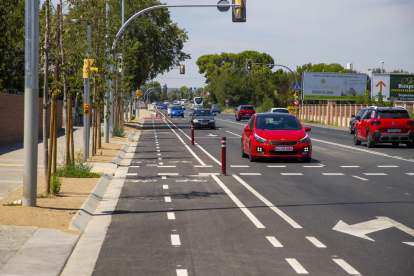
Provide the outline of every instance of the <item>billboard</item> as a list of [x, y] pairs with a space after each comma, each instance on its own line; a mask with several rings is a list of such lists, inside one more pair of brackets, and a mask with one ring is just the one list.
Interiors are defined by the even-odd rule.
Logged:
[[392, 100], [397, 101], [414, 101], [414, 74], [372, 74], [371, 87], [371, 98], [378, 100], [378, 94], [381, 90], [382, 96], [384, 101]]
[[367, 74], [332, 73], [312, 72], [303, 72], [303, 77], [302, 100], [344, 100], [349, 101], [356, 100], [357, 95], [365, 95], [366, 90]]

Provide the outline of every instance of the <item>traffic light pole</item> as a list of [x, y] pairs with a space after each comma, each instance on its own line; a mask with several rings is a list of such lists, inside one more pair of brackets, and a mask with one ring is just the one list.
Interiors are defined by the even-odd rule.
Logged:
[[[84, 161], [86, 161], [89, 156], [89, 145], [90, 131], [89, 133], [90, 127], [90, 114], [85, 114], [85, 112], [84, 111], [83, 118], [83, 127], [84, 127], [83, 131], [84, 153]], [[84, 78], [84, 105], [83, 105], [85, 108], [85, 104], [90, 104], [90, 86], [89, 75], [88, 78]], [[87, 25], [87, 41], [88, 45], [87, 52], [87, 57], [88, 61], [91, 57], [90, 55], [91, 45], [91, 29], [90, 22], [88, 22]]]

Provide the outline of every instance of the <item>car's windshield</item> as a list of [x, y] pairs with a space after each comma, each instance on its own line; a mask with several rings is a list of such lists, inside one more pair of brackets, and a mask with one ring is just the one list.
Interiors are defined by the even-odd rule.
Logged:
[[197, 104], [200, 104], [202, 102], [202, 98], [200, 97], [201, 98], [196, 98], [194, 99]]
[[275, 116], [270, 115], [266, 116], [259, 116], [256, 121], [256, 129], [263, 130], [300, 130], [301, 126], [295, 117], [291, 116]]
[[251, 106], [243, 106], [242, 105], [241, 110], [253, 110], [255, 109]]
[[180, 106], [175, 106], [171, 109], [174, 110], [182, 110], [182, 107]]
[[194, 116], [211, 116], [211, 111], [209, 110], [198, 110], [194, 111]]
[[383, 119], [389, 118], [394, 119], [409, 119], [410, 117], [407, 111], [405, 110], [379, 110], [378, 113], [378, 118]]
[[283, 109], [275, 109], [271, 112], [276, 113], [289, 113], [289, 110]]

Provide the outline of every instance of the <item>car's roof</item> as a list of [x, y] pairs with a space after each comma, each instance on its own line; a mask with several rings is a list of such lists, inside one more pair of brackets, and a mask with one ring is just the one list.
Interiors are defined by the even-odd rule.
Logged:
[[292, 114], [284, 113], [273, 113], [267, 112], [269, 113], [256, 113], [257, 117], [271, 116], [274, 117], [283, 117], [290, 116], [288, 117], [293, 117], [297, 118]]
[[286, 108], [276, 107], [278, 108], [271, 108], [271, 110], [280, 109], [285, 110], [289, 110]]

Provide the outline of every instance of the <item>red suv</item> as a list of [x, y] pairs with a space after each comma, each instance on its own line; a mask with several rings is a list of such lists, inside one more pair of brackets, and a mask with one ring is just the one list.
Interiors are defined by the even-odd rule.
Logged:
[[253, 114], [255, 114], [255, 110], [254, 110], [253, 106], [249, 105], [241, 105], [237, 107], [235, 111], [235, 117], [236, 121], [239, 121], [243, 119], [250, 119]]
[[404, 108], [394, 107], [396, 108], [382, 107], [377, 108], [372, 107], [364, 111], [362, 115], [356, 117], [357, 122], [355, 123], [354, 144], [356, 145], [360, 145], [362, 141], [366, 141], [368, 147], [370, 148], [375, 147], [375, 143], [392, 143], [393, 147], [398, 147], [399, 143], [405, 143], [409, 149], [414, 147], [414, 121], [410, 119], [408, 112]]

